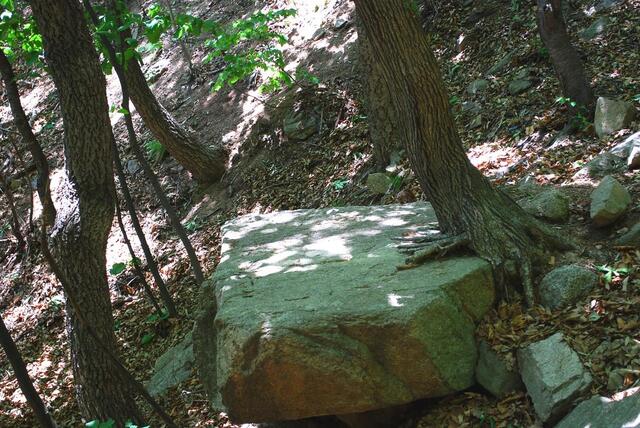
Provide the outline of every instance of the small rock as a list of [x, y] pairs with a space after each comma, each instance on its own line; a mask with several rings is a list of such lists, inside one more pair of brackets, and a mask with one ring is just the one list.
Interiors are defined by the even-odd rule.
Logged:
[[194, 360], [192, 334], [188, 333], [182, 341], [177, 345], [171, 348], [161, 356], [157, 360], [154, 367], [152, 378], [147, 382], [146, 386], [149, 393], [153, 396], [157, 396], [162, 394], [170, 388], [179, 384], [189, 378], [192, 372]]
[[477, 79], [479, 80], [475, 80], [469, 84], [467, 88], [467, 92], [472, 95], [475, 95], [482, 91], [483, 91], [488, 87], [489, 83], [489, 81], [484, 79]]
[[636, 111], [634, 106], [631, 102], [613, 100], [601, 97], [597, 99], [594, 121], [596, 133], [600, 138], [625, 128], [633, 121]]
[[340, 30], [347, 27], [349, 23], [349, 21], [345, 19], [339, 18], [335, 20], [334, 27], [336, 30]]
[[626, 211], [631, 201], [631, 197], [627, 189], [611, 176], [606, 176], [592, 193], [591, 198], [590, 216], [593, 224], [597, 227], [602, 227], [610, 225], [620, 218]]
[[467, 113], [475, 115], [480, 113], [482, 109], [480, 105], [478, 103], [471, 101], [466, 101], [461, 104], [461, 110], [463, 113]]
[[484, 341], [480, 341], [479, 348], [478, 362], [476, 368], [476, 379], [479, 384], [497, 398], [501, 398], [514, 391], [521, 390], [523, 387], [519, 373], [515, 370], [509, 368], [496, 352], [492, 350], [488, 343]]
[[591, 40], [596, 38], [601, 35], [606, 31], [606, 27], [609, 25], [610, 21], [608, 17], [603, 16], [597, 19], [587, 28], [580, 33], [580, 37], [585, 40]]
[[127, 171], [132, 175], [135, 175], [141, 168], [139, 164], [136, 160], [132, 159], [127, 161], [126, 166]]
[[519, 79], [515, 80], [514, 80], [509, 84], [508, 89], [510, 94], [514, 96], [524, 92], [531, 87], [532, 83], [532, 82], [528, 80], [524, 80]]
[[588, 388], [592, 380], [590, 374], [585, 370], [576, 353], [565, 342], [561, 333], [556, 333], [548, 338], [532, 344], [518, 351], [518, 362], [522, 379], [532, 400], [537, 416], [545, 423], [552, 422], [563, 415], [577, 397]]
[[640, 223], [637, 223], [627, 232], [615, 241], [615, 246], [627, 246], [640, 247]]
[[499, 72], [505, 67], [509, 64], [510, 64], [514, 55], [514, 51], [508, 53], [504, 56], [493, 66], [488, 70], [486, 74], [487, 76], [491, 76], [495, 75]]
[[311, 40], [318, 40], [322, 38], [326, 35], [327, 32], [326, 29], [322, 28], [318, 28], [313, 34], [311, 38], [313, 39]]
[[628, 158], [633, 148], [637, 146], [640, 147], [640, 131], [639, 131], [629, 136], [622, 142], [614, 146], [609, 152], [610, 153], [619, 157], [624, 158]]
[[634, 147], [633, 147], [627, 159], [627, 165], [628, 169], [632, 170], [640, 168], [640, 147], [636, 146]]
[[640, 404], [640, 395], [638, 388], [635, 388], [621, 395], [619, 400], [613, 400], [608, 398], [596, 396], [580, 404], [567, 416], [558, 423], [554, 428], [574, 428], [578, 427], [601, 428], [640, 428], [640, 422], [639, 414]]
[[479, 115], [476, 115], [470, 123], [469, 125], [469, 129], [474, 129], [478, 128], [482, 126], [482, 115], [478, 114]]
[[589, 177], [594, 178], [603, 177], [611, 174], [623, 172], [625, 169], [625, 163], [623, 158], [609, 152], [607, 152], [596, 156], [596, 157], [586, 164], [586, 170]]
[[623, 387], [625, 375], [628, 371], [624, 369], [616, 369], [618, 370], [613, 370], [608, 374], [607, 389], [610, 391], [616, 391]]
[[593, 289], [598, 285], [598, 276], [590, 270], [578, 265], [567, 265], [555, 269], [545, 275], [540, 284], [539, 289], [539, 294], [542, 305], [552, 310], [565, 307], [574, 304], [580, 299], [584, 297]]
[[554, 223], [562, 223], [567, 221], [570, 215], [569, 206], [569, 199], [560, 191], [556, 189], [551, 189], [542, 192], [533, 197], [524, 199], [518, 202], [521, 207], [526, 211], [536, 217], [543, 220]]
[[302, 141], [307, 139], [316, 133], [318, 126], [316, 118], [313, 116], [303, 117], [303, 114], [299, 113], [285, 118], [283, 122], [283, 131], [289, 140]]
[[536, 179], [534, 175], [529, 174], [525, 176], [520, 180], [519, 179], [518, 186], [519, 188], [524, 191], [529, 191], [537, 188], [538, 184]]
[[367, 177], [366, 185], [370, 192], [374, 194], [386, 194], [392, 184], [392, 179], [384, 173], [370, 173]]

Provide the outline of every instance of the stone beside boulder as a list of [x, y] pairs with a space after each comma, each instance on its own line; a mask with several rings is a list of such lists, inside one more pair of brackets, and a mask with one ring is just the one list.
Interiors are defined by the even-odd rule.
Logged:
[[366, 185], [369, 191], [374, 194], [386, 194], [391, 186], [392, 184], [392, 180], [387, 174], [383, 173], [372, 173], [367, 175]]
[[640, 247], [640, 223], [634, 224], [634, 226], [615, 241], [615, 246], [627, 246]]
[[547, 222], [556, 223], [562, 223], [568, 221], [570, 214], [569, 199], [560, 191], [556, 189], [550, 189], [541, 192], [532, 197], [523, 199], [518, 202], [523, 209], [532, 215]]
[[243, 216], [226, 223], [222, 229], [222, 259], [213, 277], [203, 285], [194, 333], [194, 348], [199, 375], [208, 395], [216, 407], [225, 410], [235, 422], [263, 422], [366, 412], [409, 403], [422, 398], [443, 396], [473, 386], [477, 355], [475, 325], [492, 306], [495, 295], [491, 265], [478, 257], [461, 257], [429, 262], [408, 270], [397, 270], [396, 266], [403, 264], [405, 256], [398, 251], [396, 238], [411, 234], [437, 219], [429, 203], [413, 204], [288, 211]]
[[480, 341], [478, 349], [478, 363], [476, 367], [476, 379], [479, 384], [497, 398], [501, 398], [512, 392], [522, 390], [523, 386], [519, 373], [514, 369], [509, 367], [505, 361], [484, 341]]
[[596, 189], [592, 192], [591, 197], [590, 215], [593, 225], [597, 227], [603, 227], [611, 225], [623, 215], [625, 214], [631, 202], [631, 197], [627, 189], [611, 176], [605, 176]]
[[640, 147], [640, 131], [638, 131], [624, 139], [621, 143], [616, 144], [609, 152], [614, 155], [624, 158], [628, 158], [631, 152], [634, 147]]
[[594, 120], [594, 124], [596, 133], [600, 138], [625, 128], [633, 121], [636, 113], [635, 106], [630, 102], [614, 100], [601, 97], [597, 100]]
[[588, 269], [577, 265], [568, 265], [554, 269], [545, 275], [540, 284], [538, 289], [541, 304], [546, 307], [552, 310], [565, 307], [574, 304], [580, 299], [584, 297], [598, 285], [598, 276]]
[[187, 380], [191, 375], [194, 364], [194, 360], [192, 334], [188, 333], [185, 337], [179, 344], [171, 348], [156, 360], [152, 377], [146, 384], [148, 392], [153, 396], [158, 396], [163, 394], [169, 389]]
[[625, 170], [625, 163], [623, 158], [609, 152], [596, 155], [592, 160], [587, 163], [586, 168], [587, 174], [592, 178], [600, 178], [611, 174], [620, 173]]
[[533, 343], [518, 351], [518, 363], [523, 381], [532, 400], [536, 413], [543, 423], [550, 423], [562, 416], [571, 406], [576, 398], [587, 390], [592, 380], [591, 375], [585, 370], [577, 355], [564, 340], [561, 333], [557, 333], [544, 340]]
[[613, 400], [608, 398], [596, 396], [579, 404], [572, 412], [558, 423], [554, 428], [574, 428], [578, 427], [601, 428], [640, 428], [640, 394], [637, 387], [633, 390], [628, 392], [624, 398]]
[[508, 86], [508, 90], [510, 94], [514, 96], [522, 93], [529, 89], [532, 85], [532, 82], [529, 80], [521, 79], [517, 79], [510, 82]]

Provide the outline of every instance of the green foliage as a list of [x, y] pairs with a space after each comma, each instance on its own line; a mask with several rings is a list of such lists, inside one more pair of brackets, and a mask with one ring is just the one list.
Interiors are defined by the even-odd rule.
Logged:
[[195, 218], [184, 224], [184, 228], [190, 233], [194, 232], [202, 227], [202, 224], [199, 219]]
[[[113, 419], [106, 420], [108, 421], [93, 420], [85, 424], [85, 427], [90, 428], [113, 428], [117, 425]], [[131, 421], [126, 421], [124, 427], [127, 428], [151, 428], [148, 426], [140, 427]]]
[[570, 123], [578, 129], [582, 130], [588, 127], [590, 123], [586, 116], [588, 110], [583, 106], [578, 105], [576, 102], [569, 98], [561, 96], [561, 97], [556, 98], [556, 104], [564, 105], [576, 110], [574, 116], [570, 119]]
[[621, 267], [617, 268], [606, 265], [600, 265], [602, 266], [597, 266], [597, 270], [602, 273], [603, 273], [602, 277], [603, 283], [604, 281], [605, 286], [609, 286], [615, 278], [619, 278], [627, 275], [630, 273], [630, 269], [625, 267]]
[[113, 276], [116, 276], [123, 272], [126, 268], [126, 264], [121, 262], [117, 262], [119, 263], [114, 263], [110, 269], [109, 270], [109, 274]]
[[161, 314], [155, 313], [152, 314], [147, 317], [147, 322], [153, 324], [166, 320], [169, 318], [169, 312], [165, 309], [163, 309]]
[[145, 143], [145, 149], [150, 159], [156, 163], [162, 160], [166, 154], [166, 149], [159, 141], [155, 140], [150, 140]]
[[349, 183], [348, 179], [338, 179], [331, 183], [332, 187], [337, 191], [343, 190], [348, 184]]
[[143, 335], [141, 339], [141, 345], [145, 346], [146, 345], [150, 344], [155, 338], [155, 334], [151, 333], [147, 333]]
[[14, 0], [0, 0], [0, 48], [10, 60], [14, 60], [17, 55], [21, 55], [28, 64], [42, 66], [42, 55], [43, 49], [42, 42], [42, 38], [38, 32], [35, 22], [31, 16], [25, 16], [16, 8]]

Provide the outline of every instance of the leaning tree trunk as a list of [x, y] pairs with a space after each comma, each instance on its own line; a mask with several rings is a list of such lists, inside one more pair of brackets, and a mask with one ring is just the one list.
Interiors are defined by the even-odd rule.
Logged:
[[[140, 420], [131, 385], [110, 355], [100, 350], [105, 346], [112, 350], [117, 348], [105, 266], [107, 237], [112, 224], [114, 205], [114, 188], [111, 149], [111, 131], [105, 87], [105, 80], [79, 3], [75, 0], [30, 0], [32, 10], [43, 38], [46, 59], [59, 94], [64, 126], [64, 146], [66, 179], [61, 193], [65, 199], [58, 208], [57, 218], [50, 239], [60, 280], [65, 284], [65, 291], [74, 305], [67, 305], [67, 323], [70, 340], [72, 364], [77, 396], [83, 414], [86, 418], [105, 420], [112, 418], [121, 426], [127, 419]], [[82, 315], [76, 314], [74, 308], [82, 308]]]
[[580, 113], [588, 117], [592, 117], [595, 101], [591, 86], [586, 76], [584, 66], [576, 49], [571, 43], [563, 17], [561, 0], [537, 0], [538, 7], [537, 16], [539, 32], [542, 40], [549, 52], [554, 68], [559, 79], [563, 96], [576, 103], [576, 107], [571, 109], [575, 113]]
[[[208, 184], [218, 181], [225, 172], [227, 155], [226, 151], [222, 146], [206, 144], [200, 141], [174, 118], [155, 97], [148, 85], [137, 58], [133, 57], [127, 62], [125, 69], [125, 76], [132, 102], [146, 125], [157, 139], [182, 166], [191, 173], [195, 180], [203, 184]], [[123, 40], [131, 37], [130, 30], [123, 30]], [[115, 16], [119, 16], [119, 11], [114, 10]]]
[[35, 388], [28, 373], [26, 366], [17, 347], [4, 323], [3, 319], [0, 316], [0, 343], [11, 365], [16, 377], [17, 382], [27, 401], [27, 402], [34, 412], [35, 417], [42, 428], [55, 428], [56, 425]]
[[32, 156], [38, 172], [37, 190], [42, 207], [43, 219], [46, 225], [51, 225], [55, 219], [56, 214], [50, 191], [49, 170], [49, 166], [45, 155], [32, 130], [22, 106], [18, 88], [12, 67], [4, 52], [0, 48], [0, 73], [6, 89], [7, 96], [16, 126], [22, 138], [25, 142]]
[[390, 164], [392, 153], [400, 149], [400, 143], [397, 137], [397, 126], [398, 122], [394, 116], [394, 111], [390, 101], [391, 95], [385, 82], [381, 68], [381, 64], [375, 60], [367, 34], [359, 19], [356, 20], [358, 35], [359, 60], [364, 79], [366, 110], [368, 119], [370, 140], [372, 144], [376, 169], [383, 170]]
[[442, 231], [453, 236], [465, 236], [474, 251], [492, 262], [499, 283], [506, 285], [505, 277], [520, 276], [529, 304], [534, 301], [531, 267], [548, 248], [560, 244], [549, 230], [525, 212], [507, 195], [493, 187], [468, 160], [449, 108], [448, 96], [436, 60], [414, 13], [405, 0], [355, 0], [356, 8], [367, 33], [377, 60], [381, 66], [398, 122], [398, 128], [413, 168], [424, 192], [434, 208]]

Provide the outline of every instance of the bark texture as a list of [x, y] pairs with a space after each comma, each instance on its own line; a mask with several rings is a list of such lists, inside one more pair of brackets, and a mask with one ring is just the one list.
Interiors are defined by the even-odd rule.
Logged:
[[[61, 192], [63, 201], [58, 208], [57, 218], [49, 238], [60, 278], [65, 285], [65, 291], [76, 305], [67, 305], [67, 322], [76, 391], [81, 410], [86, 418], [105, 420], [112, 418], [121, 426], [128, 418], [139, 422], [139, 413], [133, 398], [131, 383], [122, 373], [113, 357], [100, 350], [103, 345], [112, 350], [117, 349], [105, 267], [106, 261], [105, 252], [108, 233], [112, 224], [114, 205], [114, 188], [111, 151], [111, 132], [105, 88], [105, 80], [79, 3], [75, 0], [31, 0], [30, 4], [44, 42], [45, 57], [59, 94], [64, 125], [64, 146], [66, 178]], [[74, 308], [82, 308], [82, 316], [75, 313]], [[93, 337], [88, 326], [96, 333]]]
[[33, 132], [27, 118], [21, 103], [19, 92], [15, 76], [11, 65], [4, 53], [0, 48], [0, 71], [16, 127], [22, 138], [26, 144], [33, 158], [38, 173], [37, 190], [43, 211], [43, 219], [46, 225], [52, 225], [56, 215], [50, 192], [49, 167], [46, 157]]
[[34, 412], [35, 418], [41, 427], [46, 428], [55, 428], [56, 425], [39, 395], [34, 387], [22, 357], [2, 318], [0, 318], [0, 343], [15, 374], [17, 382], [29, 405]]
[[359, 61], [364, 78], [366, 111], [368, 119], [370, 140], [372, 144], [376, 169], [383, 170], [390, 164], [392, 152], [400, 150], [401, 146], [399, 141], [397, 127], [398, 121], [394, 116], [395, 112], [391, 103], [391, 94], [383, 76], [380, 63], [375, 58], [368, 36], [360, 20], [356, 18], [358, 37]]
[[595, 101], [592, 89], [586, 76], [584, 66], [577, 51], [571, 42], [562, 13], [562, 0], [537, 0], [538, 9], [537, 14], [539, 32], [542, 40], [549, 52], [554, 68], [559, 79], [563, 95], [578, 104], [574, 113], [580, 112], [588, 117], [593, 115]]
[[498, 282], [505, 284], [504, 276], [518, 275], [522, 280], [528, 302], [532, 303], [534, 299], [531, 278], [531, 265], [552, 245], [559, 244], [550, 231], [525, 212], [507, 195], [491, 186], [489, 182], [468, 160], [449, 108], [448, 98], [438, 65], [409, 2], [402, 0], [355, 0], [356, 8], [367, 33], [377, 60], [381, 66], [384, 81], [388, 85], [399, 131], [413, 168], [424, 192], [434, 208], [442, 231], [450, 236], [467, 235], [473, 250], [493, 263]]

